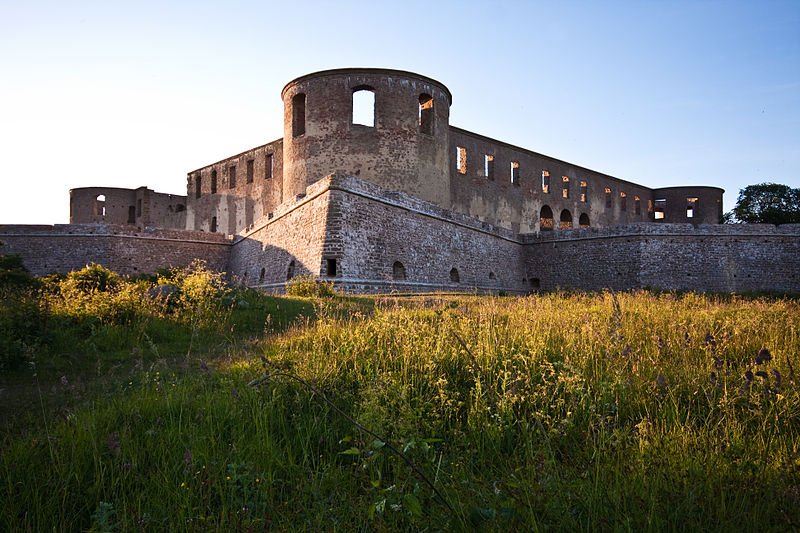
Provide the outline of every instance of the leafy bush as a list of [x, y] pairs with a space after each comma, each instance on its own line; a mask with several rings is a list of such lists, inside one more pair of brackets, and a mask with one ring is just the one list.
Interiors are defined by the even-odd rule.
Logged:
[[308, 297], [332, 297], [336, 295], [333, 284], [333, 282], [325, 282], [318, 279], [311, 275], [299, 275], [286, 282], [286, 293], [291, 296]]
[[0, 255], [0, 287], [4, 287], [21, 288], [36, 286], [36, 280], [24, 266], [22, 259], [19, 255], [13, 254]]

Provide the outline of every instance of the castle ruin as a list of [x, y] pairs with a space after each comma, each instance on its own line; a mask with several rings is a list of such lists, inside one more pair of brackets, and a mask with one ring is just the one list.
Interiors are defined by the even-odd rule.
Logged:
[[723, 189], [705, 186], [680, 186], [654, 189], [449, 125], [452, 94], [441, 82], [414, 73], [383, 69], [350, 68], [316, 72], [291, 81], [283, 88], [284, 137], [187, 173], [187, 196], [160, 194], [144, 187], [135, 190], [97, 187], [70, 190], [70, 225], [49, 226], [0, 226], [0, 239], [8, 244], [1, 251], [20, 253], [34, 273], [69, 270], [93, 261], [132, 275], [203, 258], [248, 286], [279, 291], [294, 275], [309, 274], [333, 281], [340, 289], [353, 292], [414, 292], [439, 290], [520, 293], [558, 288], [625, 289], [644, 287], [691, 290], [800, 292], [800, 226], [721, 225]]

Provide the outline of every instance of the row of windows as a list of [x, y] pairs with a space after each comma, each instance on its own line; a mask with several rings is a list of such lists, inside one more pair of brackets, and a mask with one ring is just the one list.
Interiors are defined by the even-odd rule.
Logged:
[[[236, 186], [237, 180], [237, 165], [230, 165], [228, 168], [228, 187], [233, 190]], [[273, 176], [273, 154], [266, 154], [264, 175], [264, 179], [271, 179]], [[249, 158], [246, 162], [246, 183], [253, 183], [254, 179], [254, 160]], [[210, 191], [212, 195], [218, 193], [218, 173], [216, 169], [212, 169], [210, 179]], [[200, 198], [202, 194], [202, 182], [201, 173], [195, 174], [195, 197]]]
[[[467, 174], [467, 148], [458, 146], [456, 150], [456, 171], [463, 175]], [[495, 181], [495, 159], [493, 154], [484, 154], [484, 175], [491, 181]], [[516, 186], [520, 186], [520, 163], [516, 161], [510, 161], [510, 182]], [[541, 170], [541, 191], [548, 195], [551, 191], [551, 178], [548, 170]], [[561, 179], [561, 196], [565, 199], [570, 199], [570, 177], [563, 175]], [[588, 203], [588, 182], [584, 180], [579, 180], [579, 202]], [[607, 208], [612, 208], [612, 192], [610, 187], [605, 187], [606, 203]], [[622, 212], [627, 210], [627, 193], [620, 191], [621, 207]], [[640, 197], [634, 196], [636, 215], [641, 214]], [[652, 211], [652, 205], [649, 204], [649, 211]]]
[[[360, 125], [372, 128], [376, 126], [375, 88], [367, 85], [360, 85], [352, 89], [352, 109], [351, 124]], [[432, 96], [422, 92], [419, 96], [417, 123], [421, 134], [433, 135], [435, 118], [434, 109], [434, 100]], [[298, 137], [306, 134], [306, 93], [298, 93], [292, 97], [292, 137]]]

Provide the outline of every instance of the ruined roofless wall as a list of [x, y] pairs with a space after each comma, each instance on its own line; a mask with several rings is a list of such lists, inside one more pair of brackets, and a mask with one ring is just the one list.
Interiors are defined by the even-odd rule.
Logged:
[[25, 266], [35, 275], [67, 272], [80, 269], [90, 263], [96, 263], [124, 275], [135, 275], [141, 273], [153, 273], [162, 268], [186, 266], [197, 258], [206, 260], [209, 268], [220, 271], [226, 271], [230, 252], [230, 243], [224, 236], [178, 230], [160, 230], [148, 229], [141, 232], [130, 226], [69, 224], [50, 226], [0, 225], [0, 254], [21, 254]]
[[70, 189], [70, 224], [85, 224], [89, 223], [119, 225], [134, 225], [140, 228], [153, 227], [172, 229], [184, 229], [186, 225], [186, 208], [187, 198], [183, 196], [155, 192], [145, 187], [130, 189], [107, 187], [87, 187]]
[[247, 230], [274, 211], [284, 201], [282, 180], [283, 168], [283, 140], [279, 139], [265, 145], [259, 146], [191, 172], [187, 176], [188, 207], [187, 228], [200, 231], [234, 234]]
[[449, 108], [453, 100], [449, 91], [441, 82], [413, 73], [386, 69], [351, 68], [318, 72], [300, 77], [288, 83], [282, 91], [284, 106], [284, 197], [304, 194], [307, 186], [329, 174], [339, 171], [362, 178], [390, 190], [404, 191], [417, 197], [445, 207], [449, 205]]

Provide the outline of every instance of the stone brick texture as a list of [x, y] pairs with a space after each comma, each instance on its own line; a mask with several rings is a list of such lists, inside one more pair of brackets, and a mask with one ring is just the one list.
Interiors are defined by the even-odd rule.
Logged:
[[230, 242], [222, 235], [180, 230], [147, 229], [141, 231], [127, 225], [71, 224], [67, 225], [0, 225], [0, 254], [21, 254], [25, 266], [35, 275], [67, 272], [80, 269], [90, 263], [100, 264], [123, 275], [136, 275], [142, 273], [155, 273], [158, 269], [186, 266], [197, 258], [204, 259], [210, 269], [225, 271], [229, 262]]

